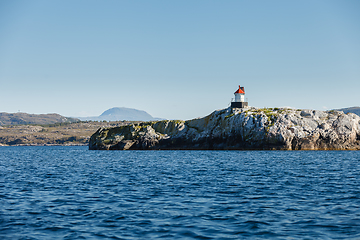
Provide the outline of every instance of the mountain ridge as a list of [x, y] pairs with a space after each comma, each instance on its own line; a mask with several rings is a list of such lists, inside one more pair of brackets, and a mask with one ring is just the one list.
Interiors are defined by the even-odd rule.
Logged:
[[70, 117], [65, 117], [59, 114], [54, 113], [44, 114], [32, 114], [20, 112], [16, 113], [12, 113], [0, 112], [0, 126], [9, 125], [17, 125], [36, 124], [40, 125], [45, 124], [66, 123], [69, 123], [81, 121], [79, 119]]
[[151, 116], [150, 114], [143, 110], [133, 109], [135, 108], [118, 107], [114, 107], [104, 111], [101, 115], [97, 116], [89, 117], [80, 117], [79, 119], [83, 120], [102, 121], [125, 121], [123, 120], [130, 121], [146, 121], [163, 120], [160, 118], [156, 118]]
[[332, 110], [339, 111], [343, 111], [345, 113], [353, 113], [359, 116], [360, 116], [360, 107], [356, 106], [352, 107], [338, 109], [334, 109]]

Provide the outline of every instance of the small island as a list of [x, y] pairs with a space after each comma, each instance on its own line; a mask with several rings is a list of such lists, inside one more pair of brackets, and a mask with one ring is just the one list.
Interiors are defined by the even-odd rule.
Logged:
[[360, 117], [356, 114], [333, 110], [325, 111], [302, 109], [276, 108], [265, 108], [247, 107], [248, 103], [244, 101], [244, 89], [239, 86], [239, 90], [235, 94], [235, 100], [229, 108], [218, 110], [205, 117], [186, 121], [176, 120], [151, 121], [110, 128], [102, 127], [91, 136], [89, 143], [89, 150], [209, 150], [360, 150]]
[[186, 121], [172, 120], [145, 122], [110, 128], [101, 128], [91, 136], [88, 149], [95, 150], [139, 150], [180, 149], [214, 150], [219, 149], [250, 150], [360, 150], [360, 117], [352, 113], [345, 114], [339, 111], [327, 111], [275, 108], [261, 108], [249, 107], [234, 111], [230, 108], [216, 111], [205, 117]]

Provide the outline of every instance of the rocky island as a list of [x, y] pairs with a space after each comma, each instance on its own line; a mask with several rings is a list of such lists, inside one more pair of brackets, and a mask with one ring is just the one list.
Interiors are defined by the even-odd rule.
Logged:
[[117, 127], [101, 127], [91, 137], [89, 143], [89, 150], [174, 150], [178, 149], [195, 150], [229, 149], [238, 150], [360, 150], [360, 117], [352, 113], [346, 114], [340, 111], [325, 111], [298, 109], [276, 108], [261, 108], [250, 107], [234, 109], [230, 108], [218, 110], [205, 117], [185, 121], [177, 120], [169, 120], [134, 123]]

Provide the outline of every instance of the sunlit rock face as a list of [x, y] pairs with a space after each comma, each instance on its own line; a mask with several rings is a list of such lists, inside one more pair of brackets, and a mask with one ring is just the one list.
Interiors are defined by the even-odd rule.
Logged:
[[251, 107], [242, 109], [233, 109], [229, 108], [215, 111], [206, 117], [186, 121], [170, 120], [147, 122], [112, 128], [101, 128], [90, 138], [89, 149], [94, 150], [147, 150], [170, 149], [245, 149], [296, 150], [356, 150], [360, 149], [360, 117], [351, 113], [347, 114], [337, 111], [325, 111], [280, 108], [266, 108], [262, 109]]

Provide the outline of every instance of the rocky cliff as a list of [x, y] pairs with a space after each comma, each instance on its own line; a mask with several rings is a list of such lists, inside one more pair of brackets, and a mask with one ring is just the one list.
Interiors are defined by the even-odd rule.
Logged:
[[186, 121], [170, 120], [150, 122], [146, 122], [111, 128], [101, 128], [91, 136], [88, 149], [95, 150], [140, 150], [173, 149], [257, 149], [292, 150], [329, 150], [333, 149], [344, 150], [360, 150], [360, 117], [351, 113], [347, 114], [337, 111], [300, 110], [281, 108], [269, 108], [261, 109], [251, 107], [233, 112], [230, 108], [216, 111], [205, 117]]

